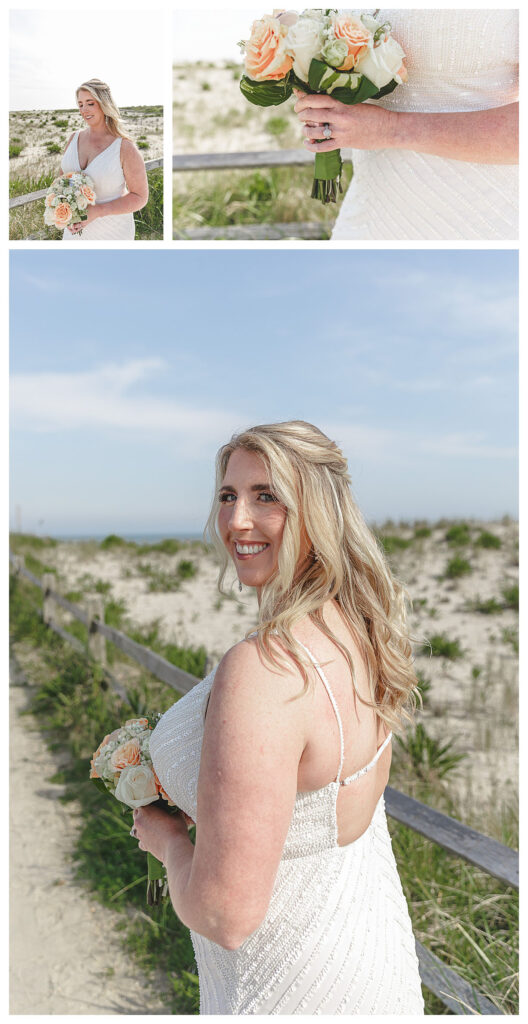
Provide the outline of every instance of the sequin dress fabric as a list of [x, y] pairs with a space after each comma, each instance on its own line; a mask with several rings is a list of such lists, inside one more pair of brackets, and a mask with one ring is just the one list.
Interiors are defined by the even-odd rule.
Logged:
[[[359, 239], [492, 239], [513, 240], [518, 238], [518, 166], [464, 162], [407, 150], [343, 150], [353, 161], [355, 173], [339, 212], [332, 235], [332, 240]], [[429, 10], [381, 9], [378, 18], [391, 23], [393, 34], [405, 51], [409, 81], [375, 103], [389, 110], [409, 112], [465, 112], [483, 110], [515, 102], [518, 97], [518, 10]]]
[[[227, 950], [191, 930], [200, 983], [200, 1014], [404, 1014], [423, 1015], [424, 1011], [414, 939], [406, 902], [401, 886], [388, 831], [383, 798], [379, 800], [369, 827], [358, 840], [344, 847], [338, 846], [336, 808], [344, 746], [341, 738], [341, 764], [337, 780], [316, 791], [298, 792], [267, 913], [261, 925], [235, 950]], [[181, 699], [164, 715], [151, 736], [150, 748], [156, 772], [165, 790], [179, 806], [196, 821], [198, 775], [206, 706], [215, 670]], [[343, 734], [339, 712], [321, 668], [314, 662], [336, 712], [342, 739]], [[369, 769], [368, 765], [343, 783], [348, 783]]]
[[[127, 191], [120, 157], [122, 138], [117, 138], [108, 147], [94, 157], [82, 170], [92, 178], [96, 195], [96, 205], [105, 203], [123, 196]], [[100, 240], [133, 240], [135, 236], [134, 216], [131, 212], [100, 217], [84, 227], [81, 234], [74, 234], [66, 228], [63, 233], [63, 240], [77, 242]], [[64, 173], [81, 171], [78, 150], [78, 140], [79, 132], [75, 132], [63, 156], [61, 166]]]

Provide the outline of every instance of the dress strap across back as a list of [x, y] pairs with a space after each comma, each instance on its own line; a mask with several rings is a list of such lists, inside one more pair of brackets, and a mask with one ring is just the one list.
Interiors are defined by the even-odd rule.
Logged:
[[328, 680], [324, 673], [322, 668], [311, 652], [305, 645], [298, 641], [310, 659], [324, 686], [329, 698], [335, 713], [338, 725], [340, 738], [340, 761], [338, 773], [335, 781], [342, 786], [349, 784], [370, 771], [374, 766], [392, 739], [392, 732], [389, 733], [381, 745], [372, 759], [368, 764], [345, 779], [341, 781], [341, 776], [344, 760], [344, 736], [341, 718], [335, 699]]

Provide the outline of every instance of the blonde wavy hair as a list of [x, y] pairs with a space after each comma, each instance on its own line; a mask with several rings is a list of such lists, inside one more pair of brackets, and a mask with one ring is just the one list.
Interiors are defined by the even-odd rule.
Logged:
[[94, 78], [81, 84], [76, 90], [76, 100], [81, 90], [86, 90], [97, 100], [100, 105], [105, 118], [106, 125], [110, 133], [116, 137], [121, 137], [129, 140], [132, 138], [123, 127], [119, 109], [113, 99], [109, 86], [98, 78]]
[[[221, 592], [230, 559], [218, 533], [219, 493], [231, 454], [239, 448], [260, 456], [268, 471], [271, 491], [287, 511], [276, 571], [261, 589], [257, 642], [265, 660], [276, 665], [285, 664], [288, 655], [296, 662], [304, 681], [304, 692], [309, 685], [307, 656], [291, 633], [295, 623], [308, 616], [342, 653], [348, 662], [357, 699], [375, 710], [390, 728], [400, 728], [404, 719], [409, 719], [416, 706], [417, 682], [412, 662], [411, 642], [406, 627], [406, 591], [390, 572], [386, 558], [352, 498], [347, 462], [337, 445], [316, 427], [302, 420], [255, 426], [236, 435], [218, 451], [216, 462], [216, 491], [205, 532], [220, 556], [219, 588]], [[358, 693], [352, 655], [323, 620], [323, 605], [333, 597], [363, 656], [368, 674], [370, 701], [364, 700]], [[303, 527], [312, 546], [310, 561], [298, 571]]]

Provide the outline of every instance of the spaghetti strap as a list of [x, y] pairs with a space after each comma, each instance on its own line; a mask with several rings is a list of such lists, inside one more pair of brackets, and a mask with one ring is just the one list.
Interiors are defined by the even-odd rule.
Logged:
[[340, 777], [344, 762], [344, 737], [342, 723], [338, 708], [328, 680], [325, 675], [320, 665], [307, 647], [299, 641], [297, 641], [307, 654], [314, 666], [325, 688], [335, 713], [338, 725], [340, 738], [340, 761], [338, 773], [335, 781], [340, 784]]
[[392, 732], [389, 733], [381, 745], [376, 752], [376, 753], [372, 760], [365, 766], [345, 779], [340, 781], [341, 786], [347, 785], [354, 781], [365, 774], [372, 769], [392, 738]]

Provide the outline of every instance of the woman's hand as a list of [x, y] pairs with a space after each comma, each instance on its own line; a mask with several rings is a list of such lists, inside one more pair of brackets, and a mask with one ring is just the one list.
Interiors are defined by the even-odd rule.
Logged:
[[133, 810], [135, 835], [139, 842], [139, 848], [144, 851], [152, 853], [161, 863], [166, 863], [170, 843], [174, 836], [184, 836], [189, 842], [186, 821], [182, 814], [170, 814], [151, 805]]
[[100, 216], [100, 211], [96, 205], [89, 205], [87, 208], [87, 217], [85, 220], [73, 223], [68, 226], [68, 230], [73, 234], [79, 233], [85, 227]]
[[[304, 126], [305, 146], [312, 152], [327, 152], [342, 148], [369, 149], [382, 149], [392, 147], [394, 140], [394, 125], [397, 114], [379, 107], [365, 103], [349, 106], [326, 95], [320, 94], [307, 95], [299, 90], [294, 91], [299, 98], [294, 109]], [[328, 140], [323, 140], [323, 127], [327, 123], [332, 133]]]

